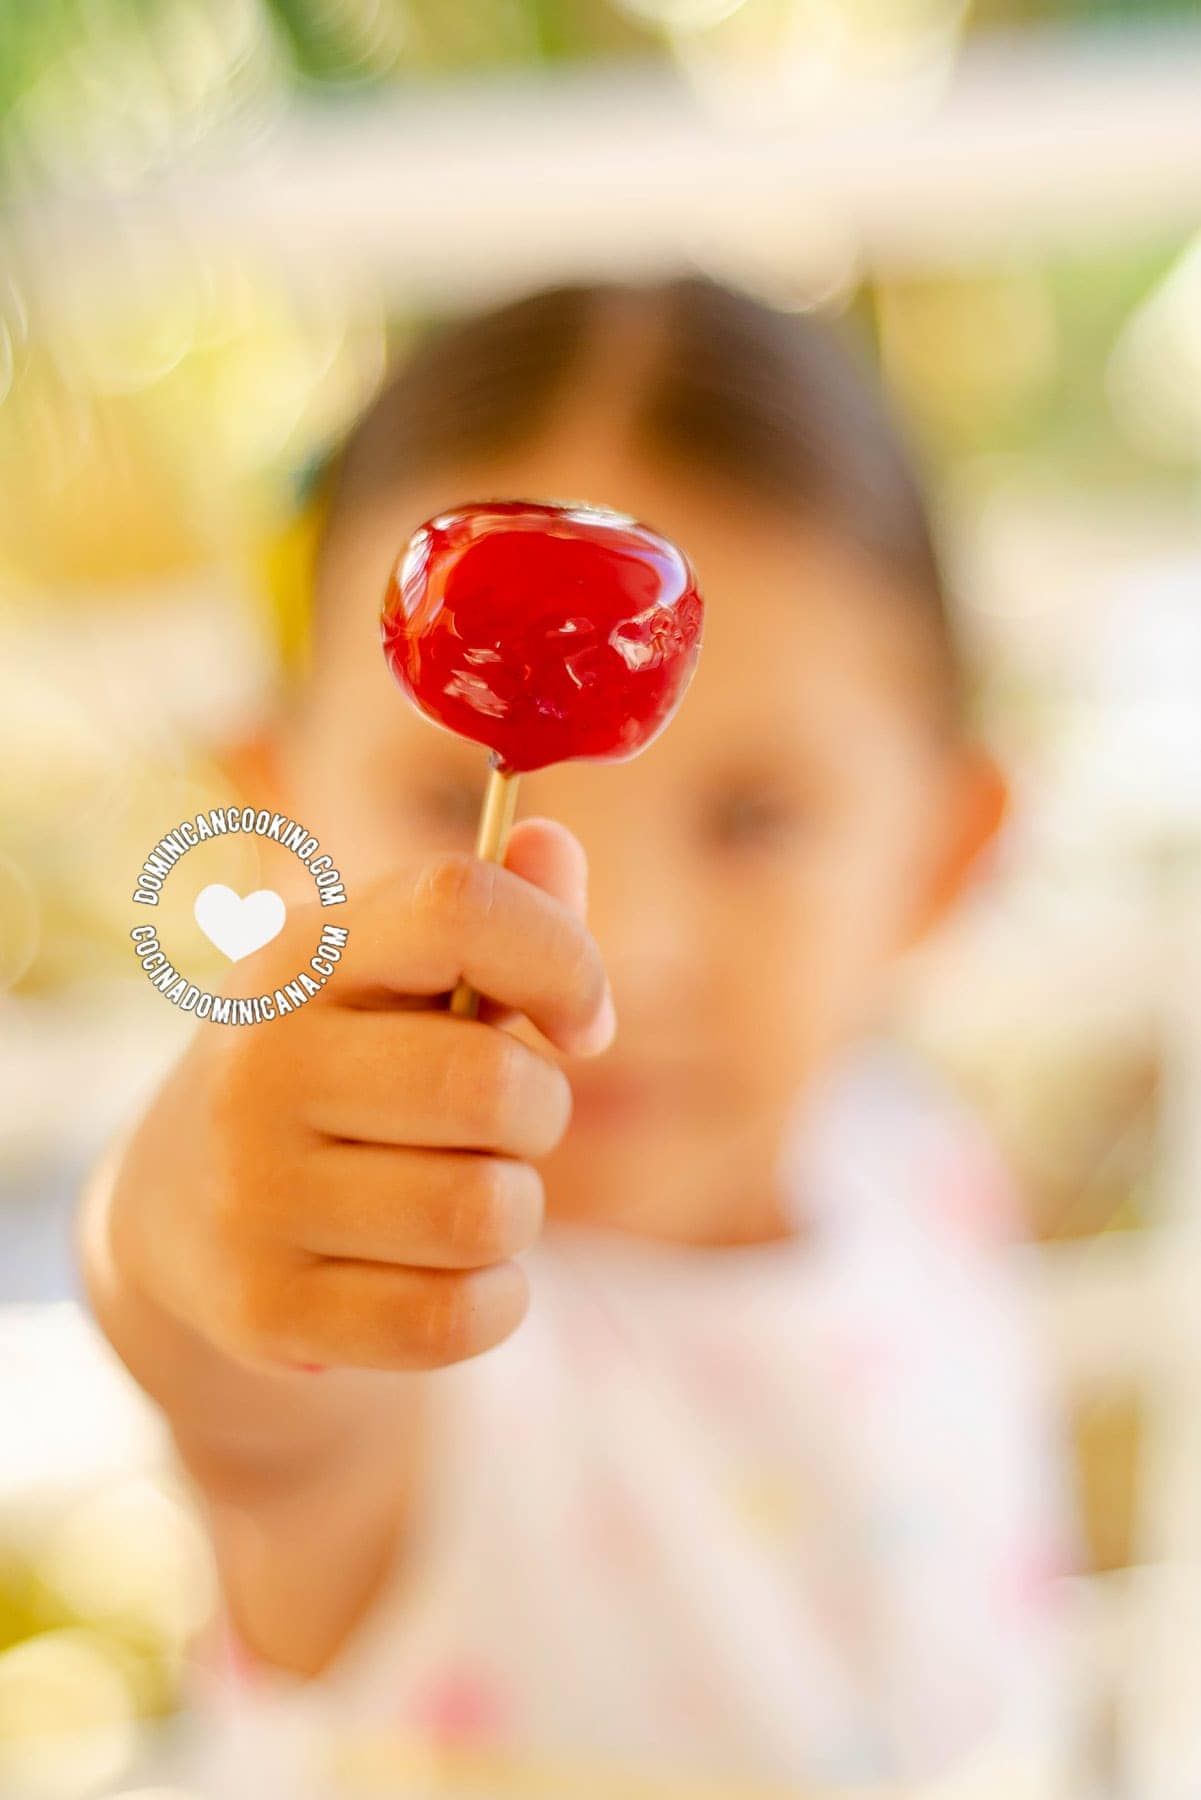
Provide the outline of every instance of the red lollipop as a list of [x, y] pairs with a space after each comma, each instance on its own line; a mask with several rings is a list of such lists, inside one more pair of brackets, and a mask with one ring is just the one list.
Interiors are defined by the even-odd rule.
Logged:
[[[491, 770], [477, 846], [479, 856], [502, 859], [514, 811], [518, 774], [565, 760], [625, 761], [646, 747], [670, 721], [693, 675], [701, 643], [703, 604], [689, 560], [669, 540], [625, 515], [586, 505], [490, 502], [445, 511], [417, 528], [390, 579], [381, 619], [383, 648], [394, 676], [420, 710], [436, 723], [489, 747]], [[479, 998], [461, 983], [451, 1009], [473, 1014]]]

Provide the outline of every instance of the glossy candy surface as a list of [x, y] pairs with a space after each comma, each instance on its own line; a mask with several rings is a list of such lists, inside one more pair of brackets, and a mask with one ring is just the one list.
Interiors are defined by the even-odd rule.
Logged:
[[670, 541], [627, 516], [594, 507], [492, 501], [443, 512], [417, 529], [391, 577], [380, 622], [385, 653], [394, 676], [422, 712], [442, 726], [489, 747], [504, 770], [529, 771], [571, 759], [624, 760], [644, 749], [667, 724], [687, 689], [700, 650], [704, 606], [688, 559]]

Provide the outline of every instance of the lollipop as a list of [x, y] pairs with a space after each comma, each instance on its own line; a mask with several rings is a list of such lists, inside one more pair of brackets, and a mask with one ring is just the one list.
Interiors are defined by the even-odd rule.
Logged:
[[[391, 576], [380, 621], [384, 652], [393, 674], [415, 705], [431, 720], [490, 749], [490, 771], [476, 849], [480, 857], [503, 860], [520, 774], [566, 760], [624, 761], [647, 747], [673, 716], [694, 671], [701, 644], [703, 604], [689, 560], [670, 541], [627, 516], [593, 506], [494, 502], [457, 507], [426, 522], [413, 535]], [[451, 1011], [474, 1017], [479, 996], [462, 981], [452, 997]]]

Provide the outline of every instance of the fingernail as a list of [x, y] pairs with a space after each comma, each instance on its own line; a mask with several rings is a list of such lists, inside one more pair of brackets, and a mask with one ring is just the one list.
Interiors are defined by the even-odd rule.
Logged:
[[600, 1007], [592, 1022], [583, 1035], [581, 1041], [581, 1054], [594, 1054], [606, 1049], [612, 1042], [616, 1034], [617, 1022], [615, 1007], [611, 991], [607, 983]]

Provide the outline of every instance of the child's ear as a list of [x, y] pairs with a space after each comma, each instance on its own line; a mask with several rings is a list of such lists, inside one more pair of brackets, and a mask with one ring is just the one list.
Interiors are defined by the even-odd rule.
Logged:
[[913, 942], [918, 941], [946, 917], [967, 887], [985, 850], [995, 841], [1007, 814], [1010, 799], [1007, 782], [998, 764], [981, 745], [969, 744], [959, 755], [957, 765], [950, 778], [949, 818], [940, 856], [935, 861], [931, 881], [915, 923]]

